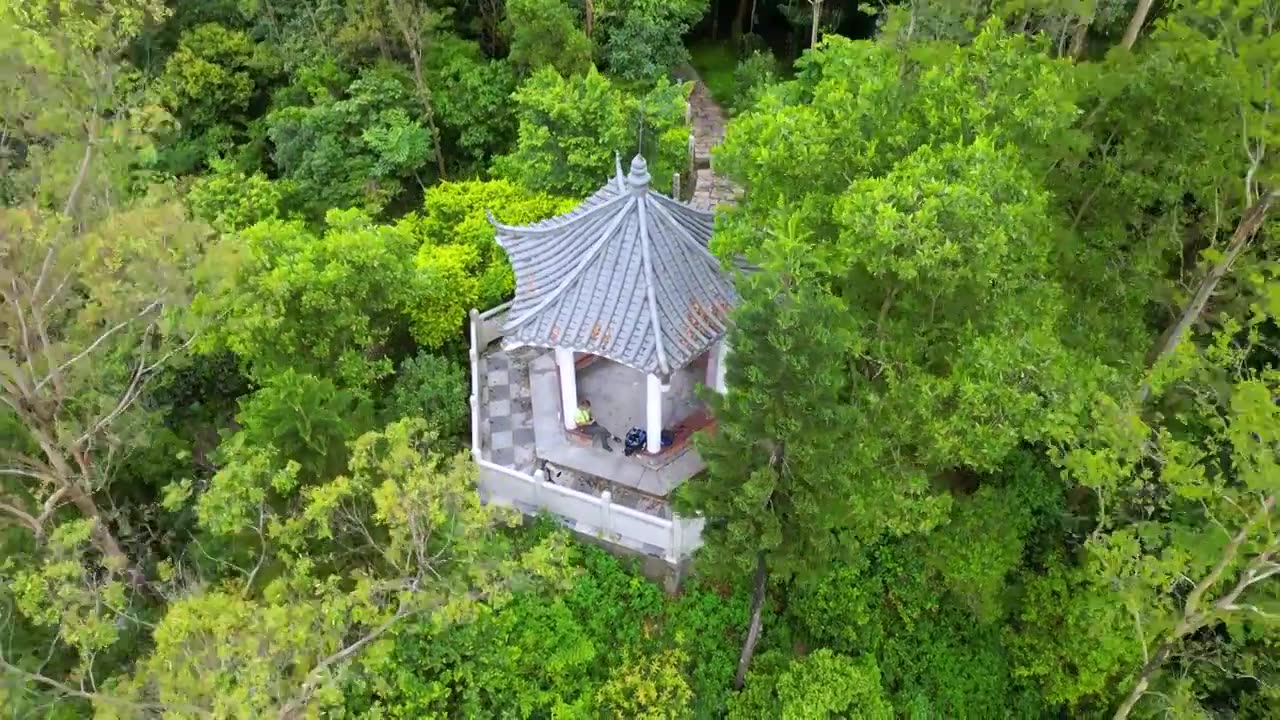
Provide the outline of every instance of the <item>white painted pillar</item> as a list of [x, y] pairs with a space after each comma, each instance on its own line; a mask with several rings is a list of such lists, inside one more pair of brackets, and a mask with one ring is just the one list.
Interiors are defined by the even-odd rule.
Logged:
[[713, 387], [718, 392], [722, 394], [726, 392], [726, 380], [727, 358], [729, 348], [727, 338], [723, 338], [716, 344], [714, 364], [716, 371]]
[[663, 414], [662, 405], [662, 384], [658, 376], [650, 373], [647, 377], [646, 430], [646, 452], [653, 454], [659, 453], [661, 448], [662, 418]]
[[562, 399], [562, 408], [564, 427], [569, 430], [576, 429], [576, 422], [575, 418], [578, 402], [576, 387], [576, 375], [574, 355], [573, 351], [559, 348], [555, 348], [555, 356], [559, 371], [560, 388]]

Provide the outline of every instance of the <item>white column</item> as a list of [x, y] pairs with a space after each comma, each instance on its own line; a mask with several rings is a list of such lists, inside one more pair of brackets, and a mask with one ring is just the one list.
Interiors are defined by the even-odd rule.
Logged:
[[729, 349], [727, 338], [723, 338], [716, 344], [715, 355], [715, 366], [716, 372], [713, 386], [716, 391], [723, 394], [726, 390], [726, 379], [727, 357]]
[[574, 355], [573, 351], [559, 348], [555, 348], [555, 356], [559, 371], [560, 387], [562, 399], [562, 407], [564, 427], [572, 431], [576, 426], [575, 417], [578, 403], [576, 387], [576, 375]]
[[648, 374], [647, 380], [646, 452], [653, 454], [659, 453], [661, 448], [662, 418], [663, 414], [662, 405], [662, 383], [655, 374]]

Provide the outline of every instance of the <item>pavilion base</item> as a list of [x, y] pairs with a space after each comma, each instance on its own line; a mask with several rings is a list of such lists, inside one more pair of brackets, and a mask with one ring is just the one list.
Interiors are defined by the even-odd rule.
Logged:
[[604, 478], [655, 497], [666, 497], [681, 483], [705, 469], [705, 464], [694, 448], [687, 444], [670, 452], [651, 456], [641, 453], [628, 457], [624, 455], [620, 444], [616, 444], [612, 453], [598, 447], [581, 445], [569, 438], [563, 426], [558, 370], [552, 353], [545, 353], [531, 360], [529, 367], [530, 388], [536, 451], [537, 458], [577, 472]]

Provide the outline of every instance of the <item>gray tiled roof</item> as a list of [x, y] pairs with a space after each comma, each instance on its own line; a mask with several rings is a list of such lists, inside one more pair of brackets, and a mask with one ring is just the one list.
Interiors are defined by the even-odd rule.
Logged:
[[708, 249], [714, 217], [651, 190], [645, 160], [637, 155], [625, 179], [618, 164], [616, 177], [569, 213], [523, 227], [511, 227], [495, 222], [498, 243], [506, 250], [516, 277], [515, 295], [504, 330], [507, 342], [566, 349], [599, 355], [652, 374], [665, 375], [688, 364], [726, 332], [729, 311], [736, 299], [731, 280]]

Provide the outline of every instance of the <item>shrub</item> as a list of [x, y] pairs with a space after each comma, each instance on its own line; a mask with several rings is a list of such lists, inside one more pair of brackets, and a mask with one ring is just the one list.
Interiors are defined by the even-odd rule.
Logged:
[[593, 69], [584, 76], [565, 78], [549, 68], [532, 75], [515, 93], [519, 126], [517, 143], [513, 152], [495, 160], [494, 172], [519, 184], [538, 191], [582, 197], [596, 190], [613, 174], [615, 152], [628, 157], [638, 148], [637, 121], [643, 118], [644, 151], [655, 186], [662, 187], [683, 164], [688, 133], [683, 117], [690, 85], [673, 85], [663, 79], [643, 97], [625, 91]]
[[778, 62], [769, 50], [756, 50], [739, 61], [733, 75], [734, 87], [731, 111], [735, 112], [743, 112], [754, 104], [764, 88], [778, 80]]
[[436, 433], [442, 443], [454, 443], [465, 434], [469, 417], [467, 372], [458, 362], [439, 356], [424, 352], [403, 362], [398, 370], [386, 411], [388, 422], [409, 416], [426, 419], [430, 430]]

